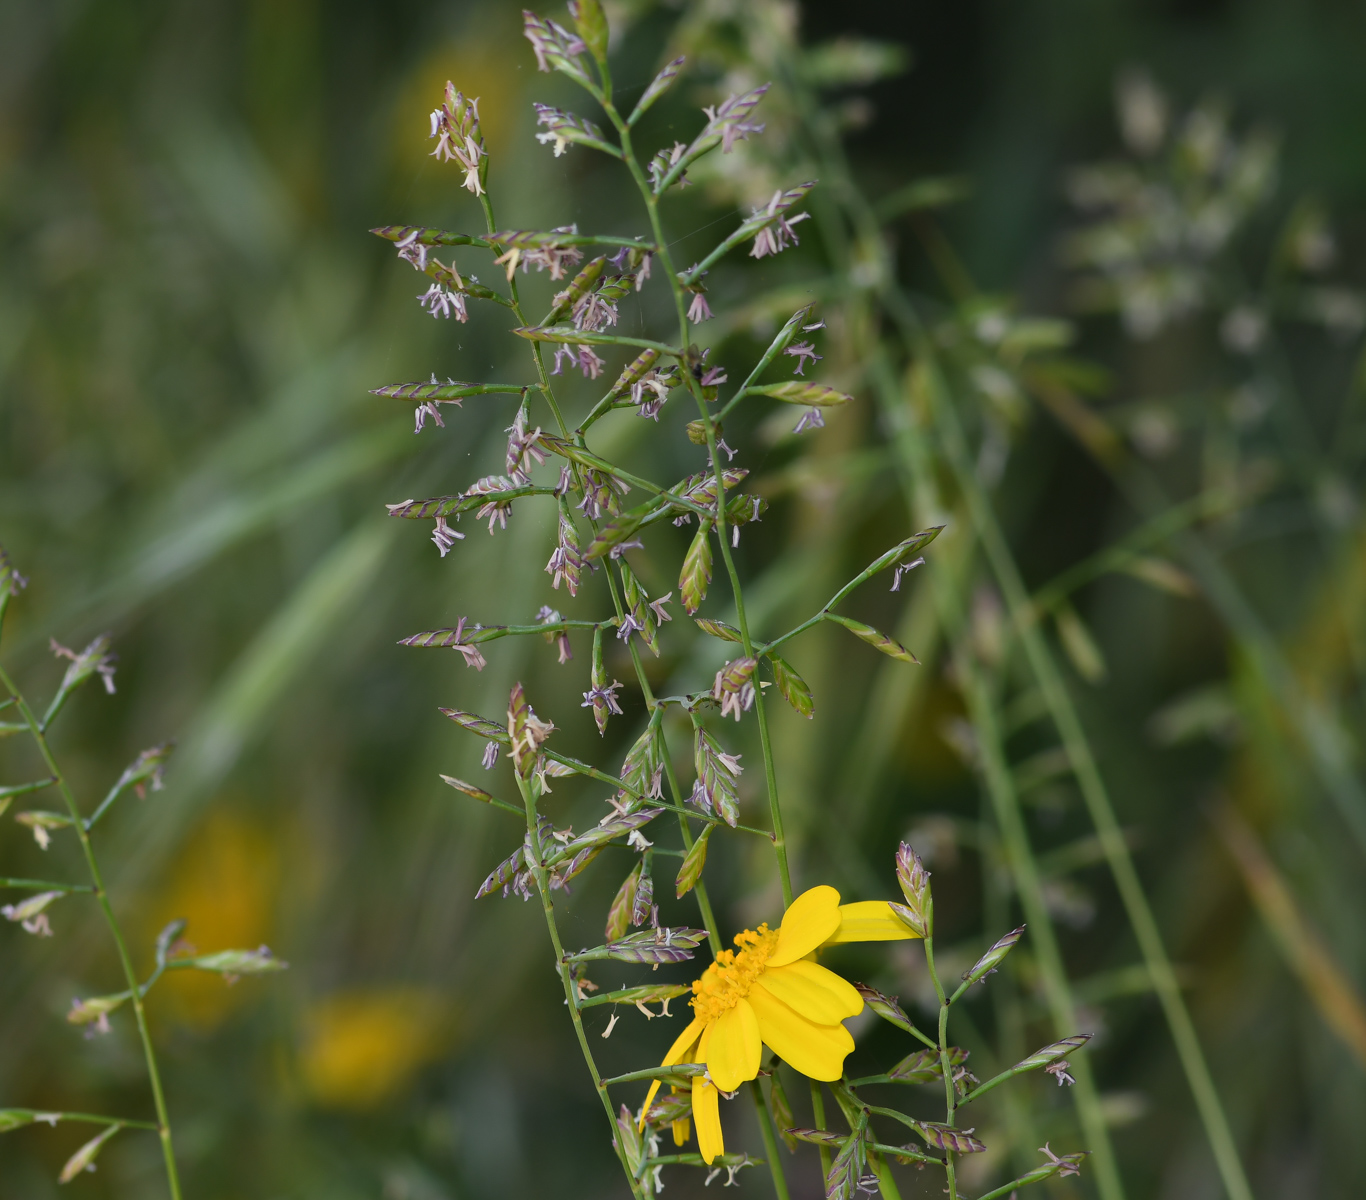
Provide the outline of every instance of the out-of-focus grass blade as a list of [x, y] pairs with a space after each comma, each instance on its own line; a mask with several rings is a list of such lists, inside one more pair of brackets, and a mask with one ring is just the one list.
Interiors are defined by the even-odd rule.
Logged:
[[1252, 899], [1282, 957], [1329, 1028], [1347, 1045], [1362, 1067], [1366, 1069], [1366, 1005], [1315, 930], [1306, 921], [1287, 882], [1261, 844], [1255, 832], [1227, 800], [1213, 810], [1214, 825], [1236, 865]]
[[412, 433], [405, 427], [363, 432], [316, 454], [311, 460], [285, 468], [274, 478], [250, 488], [244, 484], [188, 520], [182, 517], [165, 533], [132, 552], [126, 564], [108, 585], [85, 593], [55, 619], [56, 626], [95, 613], [105, 622], [129, 611], [249, 537], [273, 526], [281, 517], [339, 489], [377, 467], [414, 448]]
[[334, 546], [277, 610], [272, 618], [240, 655], [228, 675], [202, 705], [195, 720], [183, 736], [171, 800], [131, 828], [138, 845], [138, 853], [118, 856], [140, 875], [152, 867], [231, 768], [246, 745], [260, 731], [291, 686], [369, 588], [398, 529], [398, 523], [367, 519]]

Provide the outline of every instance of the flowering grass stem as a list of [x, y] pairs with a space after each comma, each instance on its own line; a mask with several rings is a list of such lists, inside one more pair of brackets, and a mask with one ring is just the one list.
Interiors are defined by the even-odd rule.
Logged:
[[[576, 595], [584, 567], [602, 568], [615, 619], [575, 624], [595, 633], [590, 692], [583, 693], [601, 734], [611, 714], [623, 715], [602, 658], [603, 630], [614, 627], [631, 659], [648, 717], [618, 777], [541, 746], [555, 726], [534, 716], [520, 683], [513, 691], [508, 727], [458, 712], [459, 723], [491, 740], [483, 764], [496, 762], [499, 744], [510, 744], [526, 827], [524, 844], [493, 871], [479, 892], [537, 889], [577, 1038], [615, 1136], [614, 1145], [638, 1200], [662, 1187], [657, 1166], [666, 1162], [719, 1164], [732, 1173], [758, 1160], [725, 1152], [717, 1100], [749, 1082], [777, 1200], [790, 1197], [778, 1145], [774, 1114], [791, 1123], [786, 1100], [759, 1080], [765, 1044], [829, 1085], [850, 1127], [848, 1136], [826, 1132], [823, 1095], [817, 1083], [810, 1092], [817, 1131], [783, 1129], [784, 1138], [816, 1142], [832, 1200], [876, 1187], [886, 1200], [900, 1200], [883, 1154], [945, 1168], [950, 1200], [957, 1200], [956, 1156], [986, 1149], [979, 1140], [953, 1127], [964, 1052], [948, 1044], [948, 1014], [955, 1001], [1002, 960], [1024, 931], [1016, 929], [997, 942], [950, 998], [935, 969], [928, 873], [910, 846], [902, 843], [895, 867], [907, 905], [878, 900], [841, 903], [835, 888], [814, 886], [795, 901], [761, 663], [767, 656], [777, 688], [800, 714], [812, 715], [812, 690], [773, 650], [823, 621], [836, 622], [895, 660], [916, 662], [904, 645], [832, 609], [879, 571], [894, 569], [893, 591], [920, 560], [910, 557], [939, 533], [935, 527], [889, 550], [843, 587], [814, 616], [770, 643], [756, 642], [736, 559], [739, 527], [762, 513], [763, 498], [739, 496], [733, 509], [725, 493], [747, 473], [723, 467], [720, 418], [750, 394], [809, 405], [795, 431], [822, 425], [820, 412], [853, 398], [819, 381], [755, 383], [783, 352], [797, 358], [796, 374], [821, 358], [810, 343], [791, 344], [811, 312], [808, 305], [792, 315], [731, 400], [710, 410], [725, 371], [694, 344], [691, 325], [711, 316], [700, 280], [708, 265], [752, 237], [754, 257], [776, 253], [797, 240], [791, 226], [810, 214], [784, 215], [814, 186], [808, 182], [776, 194], [685, 273], [677, 271], [661, 220], [660, 197], [692, 160], [764, 129], [747, 118], [767, 84], [705, 110], [709, 122], [688, 147], [680, 143], [651, 161], [652, 185], [632, 143], [631, 125], [614, 107], [607, 18], [598, 0], [571, 0], [572, 30], [529, 12], [523, 20], [540, 68], [564, 72], [598, 101], [619, 141], [613, 145], [591, 119], [537, 104], [557, 156], [573, 143], [606, 153], [627, 167], [644, 204], [654, 242], [622, 241], [619, 255], [594, 257], [570, 277], [541, 326], [526, 322], [514, 273], [533, 264], [558, 281], [583, 260], [577, 227], [497, 233], [492, 204], [482, 189], [485, 152], [477, 142], [477, 108], [447, 84], [447, 103], [432, 119], [464, 134], [465, 187], [480, 192], [491, 250], [503, 247], [517, 334], [530, 342], [541, 391], [560, 433], [531, 432], [525, 393], [509, 438], [506, 479], [491, 476], [460, 497], [409, 503], [396, 515], [439, 518], [435, 539], [444, 556], [452, 539], [443, 519], [475, 507], [503, 521], [534, 460], [561, 457], [558, 543], [548, 569]], [[631, 925], [657, 924], [652, 860], [683, 857], [676, 890], [694, 890], [714, 961], [692, 987], [693, 1019], [664, 1062], [702, 1061], [602, 1078], [587, 1038], [582, 1008], [684, 996], [683, 987], [620, 989], [585, 1003], [581, 963], [608, 958], [660, 964], [690, 957], [704, 931], [668, 928], [627, 933]], [[644, 668], [641, 644], [655, 651], [667, 596], [652, 602], [623, 554], [638, 530], [676, 512], [700, 517], [678, 585], [688, 615], [697, 614], [713, 581], [713, 544], [723, 561], [738, 625], [697, 617], [703, 633], [738, 644], [745, 654], [725, 664], [710, 692], [657, 698]], [[945, 1082], [946, 1123], [926, 1122], [884, 1109], [945, 1153], [942, 1159], [875, 1140], [868, 1109], [841, 1078], [853, 1041], [842, 1023], [866, 1005], [931, 1047], [922, 1057]], [[587, 449], [587, 431], [602, 415], [628, 406], [651, 418], [680, 384], [692, 395], [700, 419], [688, 423], [688, 439], [704, 446], [710, 476], [671, 492]], [[766, 836], [772, 845], [786, 911], [780, 929], [744, 930], [726, 952], [701, 875], [712, 830], [721, 824]], [[913, 1028], [895, 1000], [806, 961], [824, 943], [922, 938], [940, 1009], [936, 1040]], [[642, 858], [621, 885], [609, 913], [605, 946], [566, 955], [552, 895], [621, 833]], [[722, 718], [755, 710], [771, 831], [737, 826], [739, 757], [723, 752], [703, 718], [716, 702]], [[589, 347], [644, 347], [570, 438], [540, 348], [557, 342], [556, 372], [564, 356], [595, 380], [607, 366]], [[546, 778], [565, 768], [615, 787], [611, 813], [588, 835], [557, 829], [537, 811]], [[671, 290], [680, 337], [676, 346], [613, 332], [620, 302], [647, 277], [652, 256]], [[415, 635], [406, 644], [458, 646], [469, 660], [475, 643], [515, 634], [550, 633], [567, 661], [567, 623], [545, 608], [546, 625], [457, 630]], [[671, 705], [691, 719], [699, 778], [694, 799], [684, 795], [665, 732]], [[647, 1080], [654, 1084], [635, 1119], [613, 1112], [609, 1086]], [[639, 831], [666, 808], [677, 815], [683, 848], [657, 847]], [[682, 1134], [692, 1119], [700, 1153], [658, 1156], [658, 1132], [666, 1123]], [[426, 269], [409, 227], [386, 227], [396, 232], [402, 257]], [[637, 108], [642, 111], [679, 71], [682, 58], [662, 70]], [[649, 1111], [661, 1082], [691, 1081], [689, 1100], [676, 1091]], [[635, 487], [652, 499], [624, 513], [618, 498]], [[568, 491], [582, 493], [582, 519], [569, 510]], [[479, 800], [491, 798], [482, 788], [447, 780]], [[667, 777], [670, 801], [659, 800], [661, 774]], [[693, 838], [693, 819], [705, 824], [701, 842]], [[584, 523], [593, 541], [581, 552]], [[801, 1019], [789, 1027], [785, 1004]]]
[[[602, 1103], [610, 1128], [615, 1128], [616, 1121], [606, 1083], [596, 1064], [580, 1012], [576, 987], [559, 933], [545, 868], [533, 782], [524, 778], [521, 772], [514, 772], [525, 805], [527, 836], [533, 857], [532, 872], [535, 881], [572, 1023], [596, 1091]], [[636, 1200], [646, 1200], [619, 1138], [614, 1138], [614, 1146]]]
[[[636, 183], [648, 213], [662, 268], [674, 297], [682, 345], [688, 346], [690, 338], [685, 296], [664, 237], [657, 199], [634, 153], [629, 126], [611, 103], [610, 76], [604, 75], [604, 93], [597, 97], [620, 136], [622, 155]], [[731, 584], [745, 655], [753, 657], [754, 651], [745, 612], [742, 588], [726, 536], [724, 470], [720, 461], [715, 422], [708, 410], [698, 381], [685, 365], [683, 372], [686, 385], [696, 401], [705, 432], [708, 455], [716, 485], [715, 533]], [[786, 907], [792, 904], [793, 895], [772, 750], [761, 687], [755, 688], [754, 707], [759, 730], [772, 827], [772, 840]], [[770, 1115], [760, 1091], [755, 1090], [754, 1097], [759, 1124], [763, 1132], [777, 1200], [789, 1200], [782, 1162], [777, 1154]], [[718, 952], [719, 938], [713, 921], [707, 927], [714, 954]], [[671, 772], [670, 784], [677, 800], [681, 802], [681, 790]], [[685, 844], [692, 842], [683, 817]], [[705, 901], [705, 891], [699, 897], [699, 904]]]
[[[662, 747], [662, 757], [665, 773], [675, 803], [655, 802], [677, 814], [685, 853], [693, 848], [694, 841], [688, 819], [695, 815], [711, 824], [725, 824], [719, 818], [689, 812], [684, 806], [685, 800], [666, 743]], [[708, 935], [708, 942], [714, 956], [721, 951], [723, 943], [705, 884], [699, 877], [694, 886], [701, 918]], [[638, 639], [630, 639], [629, 647], [634, 669], [653, 722], [658, 718], [662, 723], [663, 710], [655, 699], [640, 657]], [[614, 584], [611, 591], [620, 616], [622, 612], [621, 601]], [[745, 827], [748, 832], [767, 836], [765, 831]], [[662, 738], [662, 729], [656, 724], [656, 736]]]
[[[61, 795], [80, 845], [92, 885], [91, 890], [106, 920], [129, 991], [156, 1115], [155, 1128], [159, 1138], [169, 1192], [172, 1200], [181, 1200], [181, 1188], [172, 1139], [172, 1131], [157, 1059], [146, 1017], [143, 996], [121, 928], [110, 903], [87, 827], [70, 786], [55, 760], [47, 739], [44, 726], [38, 721], [21, 692], [4, 669], [0, 666], [0, 681], [13, 699]], [[48, 715], [49, 720], [60, 706], [55, 702]], [[125, 1126], [133, 1123], [120, 1121]]]
[[[718, 482], [718, 497], [715, 513], [715, 533], [731, 586], [742, 643], [746, 656], [756, 656], [744, 605], [743, 590], [727, 536], [725, 506], [722, 486], [723, 470], [717, 445], [716, 418], [709, 412], [699, 384], [690, 371], [684, 370], [685, 383], [696, 402], [705, 434], [708, 455], [714, 477]], [[682, 343], [687, 346], [689, 339], [686, 292], [680, 282], [667, 246], [658, 209], [658, 198], [649, 184], [631, 146], [629, 127], [612, 106], [609, 97], [602, 99], [605, 110], [621, 136], [624, 157], [640, 192], [648, 213], [663, 269], [673, 293]], [[761, 687], [755, 687], [754, 707], [760, 739], [774, 848], [785, 905], [792, 904], [793, 892], [770, 733]]]
[[[939, 1004], [937, 1045], [940, 1059], [940, 1067], [945, 1093], [945, 1124], [953, 1127], [956, 1102], [954, 1075], [949, 1049], [947, 1025], [951, 1002], [947, 997], [936, 968], [934, 956], [933, 936], [928, 936], [923, 940], [927, 967]], [[953, 1151], [945, 1149], [944, 1165], [949, 1200], [958, 1200], [955, 1157]]]

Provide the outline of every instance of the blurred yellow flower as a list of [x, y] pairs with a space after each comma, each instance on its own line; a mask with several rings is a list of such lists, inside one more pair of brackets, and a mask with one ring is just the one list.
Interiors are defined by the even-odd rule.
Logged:
[[[201, 953], [271, 944], [279, 882], [277, 835], [226, 811], [219, 811], [206, 820], [186, 843], [164, 888], [150, 906], [149, 934], [153, 936], [171, 920], [184, 918], [188, 923], [183, 938]], [[238, 1005], [259, 992], [249, 987], [226, 987], [221, 976], [193, 971], [169, 973], [156, 988], [153, 1003], [166, 1003], [178, 1019], [205, 1032], [214, 1028]]]
[[316, 1002], [304, 1017], [304, 1036], [300, 1056], [301, 1076], [311, 1097], [322, 1106], [360, 1110], [372, 1108], [403, 1092], [421, 1068], [441, 1057], [449, 1043], [450, 1003], [435, 989], [412, 986], [348, 990]]
[[[854, 1048], [853, 1038], [841, 1022], [863, 1010], [863, 999], [853, 985], [810, 959], [823, 946], [845, 942], [908, 939], [914, 936], [882, 900], [841, 905], [836, 889], [820, 885], [795, 898], [776, 931], [764, 925], [735, 935], [736, 950], [723, 951], [692, 986], [694, 1018], [663, 1058], [664, 1067], [695, 1061], [706, 1065], [706, 1075], [692, 1079], [692, 1107], [700, 1153], [709, 1165], [724, 1149], [719, 1113], [719, 1092], [731, 1092], [758, 1075], [764, 1044], [789, 1065], [815, 1080], [839, 1080], [845, 1058]], [[642, 1125], [660, 1084], [657, 1080], [650, 1088], [640, 1118]], [[678, 1121], [674, 1128], [676, 1142], [686, 1141], [687, 1121]]]

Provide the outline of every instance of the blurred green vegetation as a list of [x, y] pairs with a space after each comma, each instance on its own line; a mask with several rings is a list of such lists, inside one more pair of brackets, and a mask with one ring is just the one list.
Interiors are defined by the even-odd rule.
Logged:
[[[436, 779], [477, 771], [479, 748], [437, 716], [438, 703], [497, 714], [517, 677], [569, 739], [597, 739], [578, 704], [588, 647], [565, 669], [542, 647], [497, 643], [485, 672], [393, 644], [417, 629], [532, 615], [549, 601], [550, 517], [530, 508], [440, 560], [420, 527], [384, 519], [381, 502], [448, 492], [500, 467], [506, 412], [474, 401], [415, 438], [407, 409], [366, 390], [427, 375], [522, 379], [527, 367], [497, 313], [437, 324], [413, 303], [415, 277], [366, 229], [399, 220], [477, 230], [478, 207], [427, 154], [426, 117], [447, 77], [481, 101], [500, 225], [638, 232], [641, 219], [612, 169], [579, 150], [558, 161], [532, 138], [531, 99], [555, 100], [562, 82], [537, 75], [513, 4], [90, 1], [0, 9], [0, 538], [33, 583], [10, 614], [5, 659], [35, 693], [61, 675], [45, 648], [111, 628], [121, 660], [116, 697], [82, 695], [57, 747], [89, 797], [146, 745], [178, 738], [166, 790], [128, 807], [105, 835], [115, 894], [141, 946], [173, 915], [201, 950], [268, 942], [293, 967], [267, 981], [170, 978], [152, 997], [190, 1195], [438, 1197], [625, 1194], [552, 980], [535, 906], [471, 897], [517, 836]], [[1366, 616], [1360, 285], [1366, 274], [1366, 14], [1349, 3], [812, 4], [788, 25], [808, 47], [856, 33], [905, 47], [910, 70], [824, 93], [874, 201], [928, 177], [967, 180], [963, 202], [890, 218], [895, 269], [941, 345], [986, 486], [1032, 593], [1078, 567], [1042, 625], [1061, 660], [1177, 968], [1258, 1197], [1357, 1196], [1366, 1177], [1366, 1048], [1360, 1039], [1366, 960], [1360, 749]], [[1216, 1197], [1218, 1179], [1123, 909], [1018, 654], [998, 655], [1005, 620], [942, 456], [931, 471], [948, 511], [918, 513], [895, 435], [926, 415], [914, 379], [893, 378], [899, 408], [875, 400], [886, 320], [848, 297], [859, 262], [829, 198], [814, 200], [799, 252], [712, 273], [713, 354], [738, 363], [762, 349], [764, 324], [815, 298], [830, 322], [820, 374], [861, 395], [798, 455], [784, 428], [737, 419], [734, 438], [775, 507], [740, 549], [764, 628], [804, 615], [883, 548], [935, 515], [953, 523], [901, 595], [860, 594], [855, 610], [905, 639], [926, 663], [919, 676], [820, 630], [792, 651], [818, 698], [814, 725], [780, 713], [775, 730], [802, 883], [833, 882], [852, 899], [884, 894], [899, 835], [931, 855], [943, 939], [967, 958], [1011, 923], [1012, 884], [979, 786], [980, 730], [967, 719], [960, 656], [986, 663], [1005, 706], [1011, 766], [1030, 823], [1073, 989], [1098, 1037], [1089, 1053], [1132, 1197]], [[1090, 273], [1101, 252], [1077, 241], [1076, 165], [1120, 156], [1115, 79], [1143, 65], [1180, 113], [1223, 98], [1237, 142], [1262, 127], [1278, 139], [1280, 172], [1224, 242], [1173, 247], [1141, 227], [1162, 169], [1127, 194], [1140, 259]], [[94, 918], [70, 900], [52, 909], [53, 940], [0, 928], [0, 1103], [143, 1113], [144, 1089], [130, 1032], [84, 1042], [60, 1017], [73, 995], [103, 990], [113, 968]], [[661, 144], [693, 132], [696, 107], [771, 66], [814, 79], [835, 55], [787, 56], [782, 8], [703, 0], [684, 11], [633, 3], [619, 84], [642, 88], [672, 37], [700, 39], [702, 71], [644, 127]], [[801, 177], [816, 152], [779, 80], [764, 146], [735, 178], [708, 176], [671, 211], [682, 259], [706, 250], [737, 207]], [[1006, 293], [1030, 316], [1078, 318], [1079, 342], [1024, 387], [973, 341], [984, 319], [1011, 319]], [[779, 899], [769, 863], [719, 841], [707, 872], [727, 928], [772, 916]], [[1051, 1034], [1025, 953], [1002, 1002], [976, 1002], [980, 1061]], [[80, 1132], [29, 1129], [0, 1141], [0, 1196], [46, 1197]], [[130, 1134], [72, 1188], [107, 1197], [159, 1195], [156, 1146]], [[1068, 1097], [1044, 1079], [1022, 1107], [982, 1118], [1019, 1155], [1028, 1132], [1077, 1142]], [[676, 429], [622, 417], [603, 434], [665, 475], [698, 467]], [[653, 1062], [672, 1035], [629, 1014], [601, 1054], [611, 1070]], [[1194, 529], [1097, 562], [1160, 511], [1199, 498]], [[590, 944], [616, 881], [604, 872], [574, 891], [568, 937]], [[1168, 305], [1156, 331], [1101, 311], [1150, 280]], [[53, 865], [7, 817], [0, 838], [8, 873], [35, 874]], [[929, 572], [957, 572], [965, 628], [936, 619], [927, 601]], [[683, 639], [667, 643], [658, 671], [694, 687], [717, 663], [682, 658]], [[909, 953], [870, 981], [909, 1000], [925, 985]], [[610, 730], [599, 761], [617, 763], [641, 711], [636, 699]], [[1243, 350], [1235, 310], [1281, 318]], [[4, 779], [26, 778], [27, 750], [0, 741]], [[880, 1064], [893, 1043], [870, 1026], [858, 1054]], [[767, 18], [775, 63], [747, 64]], [[598, 799], [564, 781], [566, 810]], [[1314, 260], [1318, 215], [1334, 261]]]

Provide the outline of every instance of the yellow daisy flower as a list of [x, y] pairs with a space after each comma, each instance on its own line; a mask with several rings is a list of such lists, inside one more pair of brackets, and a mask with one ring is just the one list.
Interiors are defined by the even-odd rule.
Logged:
[[[763, 1044], [800, 1073], [821, 1081], [837, 1081], [855, 1041], [841, 1022], [861, 1012], [864, 1000], [850, 983], [811, 960], [820, 947], [844, 942], [907, 939], [915, 936], [882, 900], [841, 905], [838, 891], [822, 884], [796, 897], [776, 931], [764, 924], [735, 936], [736, 950], [724, 950], [692, 986], [694, 1019], [675, 1041], [661, 1064], [666, 1067], [693, 1062], [705, 1064], [708, 1072], [692, 1081], [692, 1107], [701, 1155], [709, 1165], [724, 1149], [719, 1114], [719, 1092], [731, 1092], [758, 1075]], [[661, 1084], [653, 1082], [641, 1114], [641, 1126]], [[675, 1122], [675, 1140], [681, 1145], [687, 1134], [687, 1121]]]

